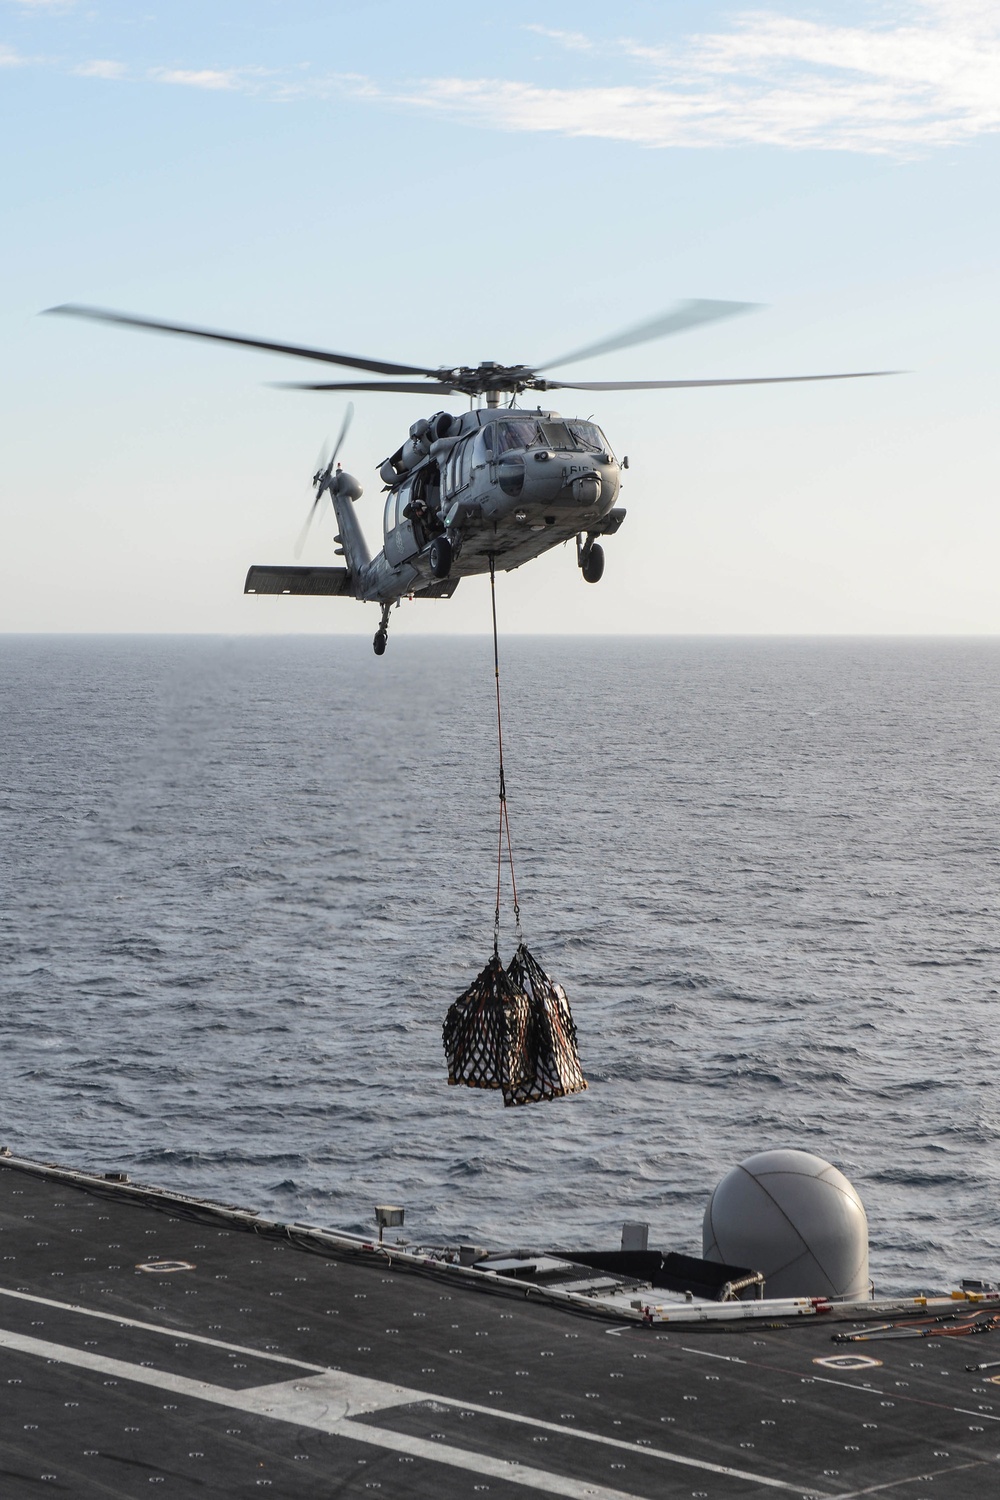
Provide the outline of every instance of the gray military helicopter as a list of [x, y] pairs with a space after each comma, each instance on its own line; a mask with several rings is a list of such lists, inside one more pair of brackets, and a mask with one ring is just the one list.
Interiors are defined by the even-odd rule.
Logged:
[[331, 456], [312, 476], [315, 495], [296, 553], [325, 494], [329, 494], [338, 526], [335, 544], [346, 566], [251, 566], [245, 582], [245, 593], [347, 596], [381, 605], [381, 619], [373, 641], [375, 653], [385, 653], [391, 607], [404, 599], [450, 598], [462, 577], [518, 567], [561, 543], [575, 539], [577, 562], [585, 581], [596, 584], [604, 574], [604, 551], [599, 539], [616, 534], [627, 513], [617, 503], [627, 456], [619, 463], [601, 429], [589, 419], [567, 418], [552, 410], [518, 408], [516, 398], [525, 392], [638, 390], [766, 384], [858, 378], [893, 373], [885, 371], [775, 377], [585, 382], [547, 379], [542, 373], [560, 365], [605, 354], [751, 310], [756, 304], [691, 299], [656, 317], [536, 367], [483, 361], [478, 366], [418, 367], [275, 342], [74, 304], [51, 308], [50, 312], [253, 348], [404, 379], [323, 383], [281, 382], [282, 388], [317, 391], [413, 392], [416, 397], [467, 395], [470, 409], [458, 415], [442, 410], [414, 422], [404, 443], [378, 468], [386, 492], [383, 549], [372, 557], [354, 510], [363, 486], [336, 463], [350, 423], [350, 406]]

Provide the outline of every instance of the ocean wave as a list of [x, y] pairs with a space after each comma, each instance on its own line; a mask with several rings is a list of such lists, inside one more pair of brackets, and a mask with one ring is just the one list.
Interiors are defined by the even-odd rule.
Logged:
[[[862, 1191], [872, 1229], [872, 1270], [883, 1289], [919, 1273], [939, 1282], [1000, 1252], [996, 1222], [1000, 1092], [988, 1051], [996, 1004], [995, 773], [1000, 645], [929, 643], [511, 640], [502, 661], [508, 702], [545, 707], [512, 715], [508, 786], [522, 912], [530, 944], [571, 995], [590, 1090], [569, 1100], [505, 1112], [498, 1094], [447, 1088], [439, 1034], [445, 1012], [491, 952], [496, 868], [491, 682], [474, 640], [416, 640], [400, 636], [392, 650], [405, 669], [391, 684], [353, 643], [299, 638], [233, 642], [220, 667], [217, 646], [197, 639], [10, 642], [0, 663], [5, 707], [5, 868], [0, 874], [0, 928], [6, 1024], [0, 1079], [21, 1150], [50, 1159], [128, 1165], [170, 1185], [300, 1218], [312, 1208], [369, 1229], [370, 1204], [398, 1191], [429, 1240], [460, 1233], [493, 1242], [615, 1243], [623, 1219], [641, 1213], [666, 1245], [700, 1247], [700, 1212], [715, 1180], [753, 1150], [792, 1143], [841, 1164]], [[86, 689], [86, 715], [63, 712], [67, 680]], [[506, 876], [502, 889], [504, 954], [515, 942]]]

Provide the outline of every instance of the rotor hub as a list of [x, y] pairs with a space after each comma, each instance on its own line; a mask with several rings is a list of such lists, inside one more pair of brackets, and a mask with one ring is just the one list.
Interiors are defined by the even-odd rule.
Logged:
[[442, 369], [437, 372], [441, 383], [450, 385], [454, 390], [470, 396], [476, 396], [491, 392], [502, 393], [518, 393], [526, 389], [547, 389], [546, 382], [539, 380], [531, 366], [526, 365], [506, 366], [493, 361], [484, 361], [475, 367], [465, 366], [452, 369]]

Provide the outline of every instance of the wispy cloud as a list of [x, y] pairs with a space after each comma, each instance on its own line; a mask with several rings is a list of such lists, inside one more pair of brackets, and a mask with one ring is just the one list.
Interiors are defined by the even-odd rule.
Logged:
[[[349, 74], [321, 75], [306, 66], [281, 71], [259, 66], [151, 67], [140, 73], [104, 59], [69, 67], [47, 59], [44, 64], [98, 79], [143, 78], [157, 83], [284, 102], [344, 98], [432, 112], [488, 129], [608, 139], [650, 148], [722, 148], [751, 145], [906, 155], [967, 142], [1000, 129], [1000, 2], [989, 0], [885, 0], [873, 20], [855, 26], [800, 16], [776, 8], [739, 11], [725, 28], [664, 42], [598, 38], [536, 24], [526, 30], [567, 56], [556, 87], [513, 78], [442, 76], [400, 82]], [[0, 68], [40, 62], [0, 48]], [[601, 77], [590, 81], [595, 56], [601, 60]], [[29, 0], [34, 6], [57, 6], [65, 0]], [[614, 69], [616, 82], [603, 81]]]
[[[297, 81], [302, 70], [287, 77], [269, 68], [253, 65], [222, 68], [132, 67], [117, 60], [97, 58], [74, 63], [62, 56], [26, 57], [0, 44], [0, 67], [38, 67], [78, 77], [114, 81], [127, 79], [133, 82], [150, 82], [218, 92], [263, 94], [275, 100], [298, 97], [306, 92]], [[345, 80], [316, 80], [309, 88], [310, 93], [324, 96], [341, 86], [357, 87], [362, 81], [352, 77]]]
[[[804, 19], [771, 9], [739, 14], [727, 30], [693, 35], [676, 44], [658, 46], [625, 39], [600, 45], [604, 56], [630, 59], [647, 75], [625, 85], [547, 88], [502, 80], [429, 79], [423, 100], [414, 92], [409, 101], [507, 130], [541, 130], [630, 141], [649, 147], [758, 145], [898, 153], [963, 142], [1000, 129], [1000, 10], [993, 0], [918, 0], [895, 8], [894, 17], [856, 26]], [[534, 26], [533, 30], [569, 51], [583, 51], [581, 37]]]
[[149, 77], [160, 83], [191, 87], [204, 90], [228, 92], [259, 92], [268, 83], [281, 87], [280, 81], [271, 70], [256, 65], [221, 69], [215, 68], [189, 69], [158, 68], [150, 70]]
[[596, 50], [596, 44], [594, 40], [582, 33], [549, 28], [538, 24], [527, 24], [523, 29], [528, 32], [556, 42], [570, 50], [588, 52]]
[[115, 80], [125, 78], [127, 71], [125, 65], [116, 61], [104, 59], [93, 59], [75, 66], [72, 71], [76, 76]]
[[168, 69], [153, 69], [150, 76], [160, 83], [179, 85], [214, 91], [232, 91], [242, 87], [242, 78], [237, 70], [202, 69], [198, 70]]

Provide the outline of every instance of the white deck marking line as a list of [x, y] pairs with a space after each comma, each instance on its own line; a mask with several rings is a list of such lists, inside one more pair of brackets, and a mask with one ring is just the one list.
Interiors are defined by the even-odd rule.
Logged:
[[[581, 1440], [593, 1442], [602, 1446], [624, 1450], [639, 1455], [656, 1458], [720, 1475], [751, 1481], [761, 1486], [788, 1491], [800, 1497], [803, 1492], [803, 1485], [780, 1480], [723, 1465], [620, 1439], [570, 1427], [517, 1413], [437, 1396], [420, 1398], [446, 1404], [461, 1410], [471, 1411]], [[809, 1491], [819, 1497], [820, 1491]]]
[[925, 1477], [934, 1478], [957, 1473], [971, 1468], [984, 1466], [989, 1460], [984, 1459], [936, 1470], [925, 1470], [923, 1474], [906, 1476], [900, 1479], [884, 1482], [844, 1494], [838, 1494], [837, 1500], [857, 1500], [861, 1497], [884, 1491], [905, 1484], [919, 1483]]
[[802, 1496], [803, 1484], [779, 1480], [703, 1460], [523, 1416], [331, 1370], [301, 1380], [236, 1390], [0, 1329], [0, 1347], [221, 1405], [461, 1468], [509, 1480], [531, 1488], [580, 1500], [589, 1495], [599, 1500], [642, 1500], [636, 1495], [531, 1467], [373, 1426], [363, 1419], [375, 1411], [398, 1405], [437, 1402], [461, 1410], [472, 1410], [519, 1425], [526, 1425], [691, 1468], [753, 1483]]
[[0, 1295], [73, 1313], [138, 1329], [236, 1353], [314, 1373], [326, 1373], [330, 1367], [308, 1363], [258, 1349], [215, 1339], [179, 1328], [154, 1324], [99, 1310], [0, 1287]]
[[[828, 1377], [822, 1377], [811, 1374], [799, 1377], [802, 1380], [833, 1384], [873, 1394], [886, 1394], [881, 1388], [849, 1382]], [[682, 1351], [735, 1363], [741, 1365], [746, 1365], [747, 1361], [731, 1356], [727, 1356], [704, 1350], [687, 1348], [682, 1345]], [[759, 1366], [764, 1369], [768, 1366]]]
[[866, 1393], [883, 1395], [887, 1393], [885, 1389], [855, 1382], [850, 1382], [829, 1377], [821, 1377], [810, 1374], [798, 1377], [804, 1381], [814, 1381], [818, 1383], [828, 1383]]
[[709, 1357], [741, 1365], [745, 1365], [746, 1361], [734, 1356], [728, 1356], [701, 1349], [688, 1348], [682, 1345], [682, 1352], [687, 1352], [705, 1357]]
[[1000, 1417], [990, 1415], [980, 1411], [974, 1411], [970, 1409], [956, 1408], [952, 1408], [956, 1413], [972, 1415], [979, 1420], [983, 1420], [1000, 1421]]
[[[879, 1388], [810, 1375], [800, 1378], [821, 1383], [829, 1383], [871, 1394], [890, 1395], [905, 1402], [931, 1405], [944, 1408], [942, 1403], [934, 1402], [928, 1402], [925, 1398], [901, 1397], [896, 1393], [886, 1388]], [[1000, 1417], [969, 1409], [957, 1408], [951, 1408], [954, 1412], [962, 1414], [972, 1415], [983, 1421], [988, 1420], [996, 1422], [1000, 1421]]]
[[[799, 1377], [804, 1381], [832, 1384], [859, 1391], [863, 1393], [884, 1395], [891, 1394], [887, 1389], [829, 1378], [811, 1375]], [[708, 1351], [684, 1348], [683, 1352], [699, 1354], [740, 1364], [747, 1363], [733, 1357], [715, 1354]], [[1000, 1417], [962, 1408], [952, 1408], [956, 1413], [972, 1415], [982, 1420], [1000, 1421]], [[903, 1397], [899, 1399], [909, 1402], [922, 1398]], [[851, 1493], [860, 1495], [870, 1493], [866, 1490]], [[921, 1400], [921, 1404], [941, 1405], [939, 1403], [926, 1403]], [[847, 1497], [838, 1496], [838, 1500], [847, 1500]], [[891, 1481], [892, 1485], [905, 1481]]]
[[349, 1440], [417, 1457], [573, 1500], [591, 1496], [599, 1500], [644, 1500], [635, 1494], [438, 1443], [385, 1430], [367, 1427], [350, 1420], [354, 1379], [333, 1373], [308, 1380], [308, 1397], [289, 1383], [235, 1391], [23, 1336], [0, 1332], [0, 1344], [24, 1353], [91, 1370], [99, 1374], [146, 1385], [238, 1411], [321, 1431]]

